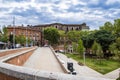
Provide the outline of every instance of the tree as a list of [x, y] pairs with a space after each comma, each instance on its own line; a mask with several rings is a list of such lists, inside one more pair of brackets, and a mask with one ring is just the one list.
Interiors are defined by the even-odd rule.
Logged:
[[96, 54], [99, 59], [101, 59], [101, 58], [103, 55], [102, 49], [101, 45], [97, 43], [97, 53]]
[[3, 34], [1, 36], [0, 41], [4, 42], [8, 42], [8, 34], [7, 36], [8, 32], [6, 27], [4, 27], [3, 30]]
[[77, 50], [77, 43], [76, 42], [72, 42], [73, 50], [75, 53]]
[[11, 34], [10, 33], [9, 38], [10, 43], [13, 43], [13, 34]]
[[80, 38], [80, 33], [79, 32], [74, 30], [75, 31], [69, 31], [67, 34], [68, 39], [73, 42], [78, 42], [78, 41]]
[[117, 52], [115, 52], [117, 49], [116, 45], [118, 44], [115, 43], [111, 43], [113, 44], [109, 45], [109, 51], [114, 54]]
[[90, 32], [86, 35], [82, 36], [83, 44], [88, 54], [90, 51], [88, 50], [92, 47], [94, 40], [94, 32]]
[[95, 54], [97, 53], [98, 48], [98, 44], [95, 40], [92, 46], [92, 53]]
[[65, 42], [65, 40], [66, 36], [65, 31], [60, 30], [58, 31], [60, 36], [60, 42], [59, 40], [60, 44], [66, 43]]
[[118, 37], [120, 37], [120, 19], [116, 19], [115, 21], [114, 19], [114, 27], [115, 35]]
[[57, 29], [55, 28], [49, 27], [51, 28], [46, 28], [44, 31], [44, 38], [49, 41], [50, 44], [53, 45], [58, 43], [60, 36], [60, 35]]
[[112, 32], [114, 32], [114, 28], [112, 23], [108, 22], [107, 22], [102, 26], [101, 25], [100, 30], [106, 30]]
[[94, 36], [96, 40], [101, 46], [104, 53], [107, 53], [105, 52], [109, 49], [109, 45], [114, 42], [115, 38], [111, 32], [104, 30], [101, 30], [97, 31], [94, 35]]
[[117, 55], [119, 62], [120, 60], [120, 38], [119, 36], [116, 40], [116, 44], [117, 50], [116, 57]]
[[119, 36], [116, 40], [116, 46], [118, 49], [119, 51], [120, 49], [120, 38]]
[[84, 50], [83, 41], [80, 39], [78, 42], [77, 52], [81, 55], [82, 53], [83, 55]]
[[26, 37], [22, 35], [19, 35], [14, 38], [16, 38], [15, 42], [16, 40], [16, 43], [18, 43], [22, 45], [24, 45], [26, 42]]

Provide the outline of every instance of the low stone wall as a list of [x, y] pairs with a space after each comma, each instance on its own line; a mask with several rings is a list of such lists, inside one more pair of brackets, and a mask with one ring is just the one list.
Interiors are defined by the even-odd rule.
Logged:
[[7, 63], [16, 65], [21, 66], [25, 63], [27, 59], [31, 56], [34, 51], [33, 49], [32, 51], [26, 52], [26, 53], [12, 58], [4, 62], [6, 62]]
[[[112, 80], [114, 79], [97, 78], [84, 76], [79, 76], [67, 74], [60, 73], [50, 72], [37, 70], [29, 68], [18, 66], [13, 65], [5, 63], [0, 62], [0, 73], [7, 75], [6, 77], [9, 76], [13, 78], [14, 79], [11, 79], [11, 80]], [[1, 77], [0, 78], [1, 80], [10, 80], [8, 79], [1, 79]]]
[[71, 73], [69, 71], [64, 65], [55, 53], [54, 49], [50, 46], [50, 48], [57, 60], [64, 71], [66, 73]]
[[0, 53], [0, 57], [5, 56], [11, 54], [12, 54], [25, 50], [31, 49], [33, 47], [28, 47], [26, 48], [22, 48], [9, 50], [5, 50], [1, 52]]
[[14, 77], [1, 73], [0, 74], [0, 80], [21, 80], [23, 79], [19, 79], [15, 77]]

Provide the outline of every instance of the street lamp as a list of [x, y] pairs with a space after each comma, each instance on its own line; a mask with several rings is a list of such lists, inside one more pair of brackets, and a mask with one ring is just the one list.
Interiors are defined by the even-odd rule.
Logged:
[[85, 66], [85, 50], [83, 53], [84, 63]]
[[27, 26], [26, 28], [26, 47], [28, 47], [28, 37], [27, 30]]
[[119, 80], [120, 78], [120, 68], [119, 70]]
[[13, 32], [13, 48], [15, 48], [15, 17], [13, 17], [13, 29], [14, 27]]

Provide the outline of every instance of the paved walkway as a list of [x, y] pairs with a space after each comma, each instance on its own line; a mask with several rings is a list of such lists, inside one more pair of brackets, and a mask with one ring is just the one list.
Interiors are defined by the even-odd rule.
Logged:
[[119, 76], [118, 72], [119, 74], [120, 72], [120, 68], [118, 69], [117, 69], [104, 75], [105, 76], [111, 79], [117, 79]]
[[41, 70], [45, 70], [55, 72], [60, 72], [64, 73], [64, 72], [60, 66], [60, 65], [55, 57], [49, 47], [41, 47], [43, 48], [39, 47], [31, 56], [26, 62], [23, 66], [26, 67], [28, 67]]
[[82, 66], [78, 65], [77, 61], [74, 60], [70, 58], [68, 58], [64, 55], [60, 53], [56, 53], [62, 60], [62, 61], [66, 66], [67, 68], [67, 62], [73, 62], [74, 68], [77, 73], [77, 75], [84, 76], [94, 77], [101, 78], [106, 78], [115, 80], [116, 79], [119, 77], [119, 69], [116, 70], [109, 73], [105, 75], [103, 75], [100, 73], [86, 66]]
[[101, 74], [90, 68], [86, 66], [82, 66], [78, 65], [77, 61], [74, 60], [70, 58], [68, 58], [64, 55], [60, 53], [55, 53], [64, 61], [64, 65], [65, 63], [67, 68], [67, 62], [73, 62], [74, 68], [77, 73], [77, 75], [83, 76], [96, 77], [104, 78], [105, 77]]

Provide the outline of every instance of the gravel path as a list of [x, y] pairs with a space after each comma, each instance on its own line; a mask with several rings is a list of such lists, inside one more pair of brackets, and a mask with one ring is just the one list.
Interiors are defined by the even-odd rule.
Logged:
[[59, 72], [64, 73], [64, 72], [60, 66], [60, 65], [55, 57], [49, 47], [41, 47], [43, 48], [39, 47], [31, 56], [26, 62], [26, 63], [22, 66], [32, 68], [36, 69], [49, 71], [54, 72]]

